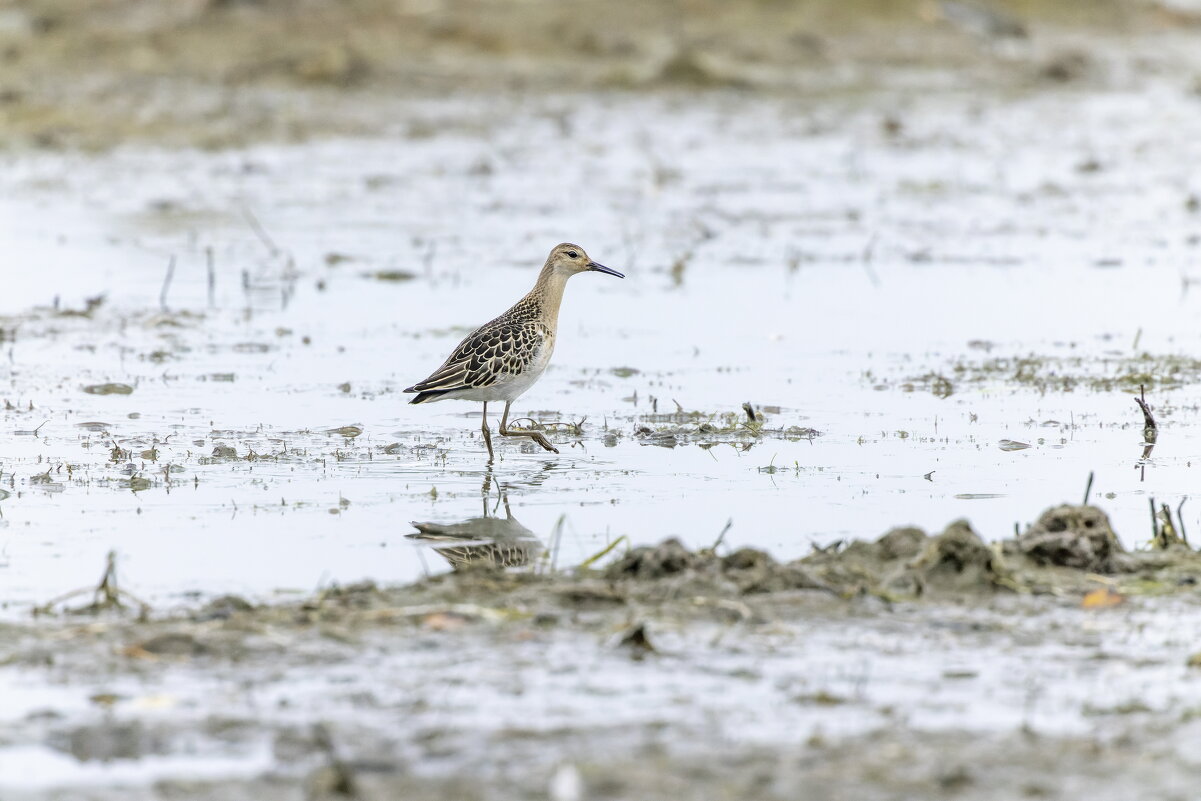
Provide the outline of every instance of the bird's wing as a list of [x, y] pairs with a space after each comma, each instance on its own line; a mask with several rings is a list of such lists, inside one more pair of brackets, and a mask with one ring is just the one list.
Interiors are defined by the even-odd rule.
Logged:
[[461, 342], [442, 366], [424, 380], [403, 391], [410, 392], [445, 391], [488, 387], [495, 383], [502, 374], [513, 375], [522, 372], [536, 354], [543, 339], [543, 333], [529, 326], [493, 321], [480, 328]]
[[456, 523], [444, 524], [433, 522], [411, 522], [418, 532], [404, 535], [412, 539], [435, 541], [466, 541], [537, 540], [533, 532], [512, 518], [478, 517]]

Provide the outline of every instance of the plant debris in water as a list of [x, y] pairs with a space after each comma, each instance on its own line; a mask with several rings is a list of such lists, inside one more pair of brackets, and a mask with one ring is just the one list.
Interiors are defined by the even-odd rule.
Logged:
[[896, 387], [904, 391], [927, 391], [939, 397], [948, 397], [967, 388], [993, 384], [1031, 389], [1043, 393], [1085, 390], [1100, 392], [1178, 389], [1201, 381], [1201, 359], [1175, 354], [1156, 355], [1144, 352], [1136, 355], [1051, 355], [995, 356], [983, 360], [957, 359], [946, 370], [895, 381], [881, 381], [874, 374], [867, 377], [880, 388]]
[[89, 394], [98, 395], [131, 395], [135, 388], [127, 384], [110, 382], [102, 384], [84, 386], [83, 391]]

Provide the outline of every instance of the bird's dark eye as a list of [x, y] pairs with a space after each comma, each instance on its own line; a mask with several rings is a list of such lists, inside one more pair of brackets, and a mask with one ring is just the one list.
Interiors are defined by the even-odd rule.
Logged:
[[571, 251], [567, 251], [567, 255], [572, 258], [576, 258], [578, 257], [578, 253], [573, 250], [569, 250]]

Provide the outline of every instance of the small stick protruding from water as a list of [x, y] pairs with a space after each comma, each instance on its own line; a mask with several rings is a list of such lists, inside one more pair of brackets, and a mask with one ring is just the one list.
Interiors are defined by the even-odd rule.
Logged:
[[713, 545], [709, 550], [715, 552], [717, 548], [721, 545], [728, 531], [732, 528], [733, 522], [732, 518], [729, 518]]
[[279, 249], [255, 216], [247, 206], [242, 207], [243, 214], [249, 225], [260, 240], [268, 250], [272, 256], [279, 254]]
[[566, 520], [566, 513], [562, 513], [558, 519], [552, 532], [551, 539], [551, 546], [549, 550], [549, 572], [554, 573], [557, 568], [557, 563], [562, 537], [563, 530]]
[[215, 286], [216, 280], [215, 271], [214, 254], [212, 246], [207, 246], [205, 250], [206, 260], [208, 305], [211, 309], [215, 307]]
[[1158, 543], [1159, 539], [1159, 529], [1158, 518], [1154, 499], [1152, 496], [1149, 501], [1152, 525], [1152, 542]]
[[1140, 384], [1140, 396], [1134, 399], [1144, 415], [1144, 440], [1148, 443], [1154, 443], [1157, 439], [1157, 424], [1145, 399], [1145, 395], [1144, 386]]
[[865, 270], [872, 285], [876, 287], [880, 286], [880, 280], [874, 269], [873, 265], [874, 253], [878, 235], [873, 233], [866, 245], [862, 254], [861, 262]]
[[139, 605], [139, 617], [145, 620], [150, 610], [150, 606], [126, 590], [118, 586], [116, 572], [116, 553], [110, 550], [106, 556], [105, 569], [100, 581], [94, 588], [77, 589], [62, 595], [34, 609], [34, 614], [50, 614], [54, 607], [72, 598], [89, 593], [93, 593], [93, 601], [90, 605], [76, 609], [63, 609], [69, 613], [93, 614], [115, 608], [124, 609], [122, 598], [126, 598]]
[[1178, 531], [1181, 541], [1188, 547], [1188, 542], [1182, 515], [1182, 509], [1188, 497], [1181, 499], [1176, 511], [1178, 523]]
[[628, 545], [629, 539], [627, 535], [622, 535], [615, 540], [600, 551], [579, 564], [575, 570], [582, 571], [586, 570], [613, 551], [616, 547], [624, 542]]
[[176, 258], [174, 253], [170, 258], [168, 263], [165, 278], [160, 293], [160, 307], [162, 311], [167, 312], [167, 304], [166, 300], [169, 289], [175, 270]]
[[1165, 503], [1160, 505], [1160, 525], [1152, 541], [1152, 546], [1160, 550], [1164, 550], [1178, 546], [1188, 547], [1187, 541], [1183, 536], [1182, 531], [1173, 520], [1171, 508]]
[[1087, 482], [1082, 506], [1087, 506], [1088, 504], [1094, 477], [1094, 472], [1090, 471]]
[[756, 413], [751, 403], [749, 401], [742, 404], [742, 408], [746, 414], [749, 422], [756, 422], [757, 418]]

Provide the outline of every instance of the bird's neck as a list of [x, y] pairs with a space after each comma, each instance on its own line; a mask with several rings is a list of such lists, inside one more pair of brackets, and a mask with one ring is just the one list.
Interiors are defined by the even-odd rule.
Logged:
[[552, 327], [556, 324], [568, 276], [548, 266], [544, 267], [534, 287], [526, 296], [526, 300], [538, 309], [541, 319]]

